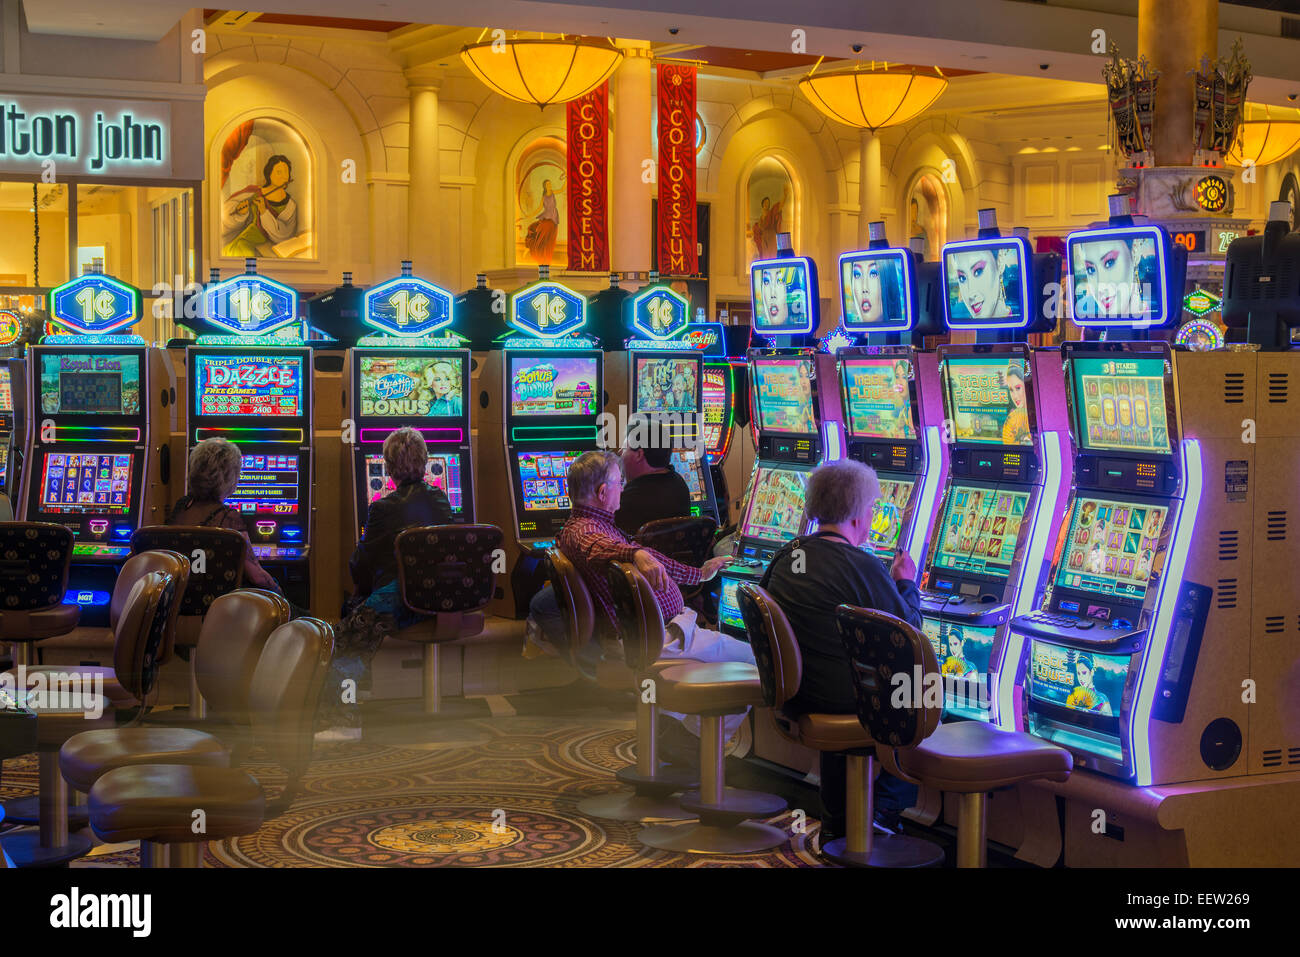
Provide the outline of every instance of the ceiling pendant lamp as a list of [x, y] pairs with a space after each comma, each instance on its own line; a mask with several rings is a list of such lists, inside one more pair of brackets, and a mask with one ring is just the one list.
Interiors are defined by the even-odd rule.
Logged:
[[856, 67], [822, 73], [810, 72], [797, 83], [801, 92], [824, 116], [848, 126], [874, 131], [908, 122], [927, 110], [947, 88], [948, 80], [936, 69], [884, 66], [878, 70], [873, 62], [870, 68]]
[[502, 37], [465, 46], [461, 52], [462, 59], [470, 71], [493, 91], [509, 99], [543, 108], [552, 104], [564, 103], [587, 94], [609, 79], [624, 59], [624, 51], [609, 41], [557, 38], [509, 39]]

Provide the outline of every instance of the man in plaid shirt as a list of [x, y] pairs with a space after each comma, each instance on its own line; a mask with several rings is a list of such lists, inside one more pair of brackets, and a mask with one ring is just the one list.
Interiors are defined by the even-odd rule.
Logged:
[[[595, 605], [604, 610], [606, 622], [597, 622], [598, 629], [616, 633], [617, 618], [605, 572], [609, 562], [629, 562], [636, 567], [652, 586], [669, 633], [661, 656], [668, 658], [686, 658], [703, 662], [733, 661], [754, 664], [751, 645], [696, 625], [694, 612], [685, 608], [679, 585], [694, 585], [712, 578], [731, 560], [726, 557], [711, 557], [702, 568], [689, 567], [654, 550], [636, 545], [615, 525], [614, 515], [620, 504], [624, 480], [619, 455], [604, 450], [584, 453], [571, 466], [568, 475], [569, 495], [574, 504], [569, 518], [559, 534], [557, 544], [587, 585]], [[725, 733], [729, 737], [745, 719], [743, 714], [725, 718]], [[698, 716], [673, 715], [698, 737]]]

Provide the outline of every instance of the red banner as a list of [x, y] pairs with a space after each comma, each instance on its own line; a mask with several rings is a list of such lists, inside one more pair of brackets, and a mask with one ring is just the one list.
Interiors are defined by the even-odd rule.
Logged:
[[608, 235], [607, 170], [609, 118], [608, 103], [608, 84], [604, 83], [590, 93], [567, 104], [567, 124], [568, 266], [569, 270], [608, 272], [610, 267]]
[[658, 65], [658, 269], [661, 274], [671, 276], [691, 276], [698, 272], [696, 224], [696, 71], [694, 67], [662, 63]]

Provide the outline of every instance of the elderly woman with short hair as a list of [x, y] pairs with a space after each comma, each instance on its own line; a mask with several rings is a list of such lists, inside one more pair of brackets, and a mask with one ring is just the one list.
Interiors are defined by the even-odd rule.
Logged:
[[319, 741], [360, 740], [361, 732], [355, 694], [345, 703], [342, 683], [349, 679], [359, 684], [367, 679], [370, 661], [385, 637], [415, 622], [418, 617], [403, 605], [399, 592], [395, 541], [399, 533], [409, 528], [451, 523], [453, 510], [444, 491], [425, 484], [428, 450], [421, 432], [405, 426], [389, 434], [383, 445], [384, 468], [397, 488], [371, 504], [361, 539], [349, 563], [357, 594], [336, 631], [335, 659], [322, 696]]
[[280, 592], [281, 588], [273, 577], [263, 569], [254, 554], [242, 514], [225, 503], [238, 485], [242, 469], [242, 456], [240, 448], [223, 438], [210, 438], [197, 443], [190, 452], [187, 468], [187, 494], [176, 502], [167, 524], [191, 526], [220, 527], [237, 531], [250, 541], [246, 554], [244, 569], [244, 584]]
[[[877, 475], [869, 466], [851, 459], [824, 464], [813, 471], [806, 486], [805, 513], [819, 524], [817, 531], [791, 540], [775, 554], [760, 584], [785, 612], [800, 647], [803, 667], [800, 688], [781, 710], [792, 716], [807, 713], [854, 714], [858, 713], [851, 666], [838, 636], [836, 609], [841, 603], [880, 610], [921, 627], [920, 594], [914, 581], [916, 570], [910, 554], [899, 548], [888, 567], [865, 546], [870, 538], [874, 506], [881, 492]], [[844, 834], [846, 826], [846, 759], [842, 753], [821, 753], [821, 792], [824, 811], [821, 846]], [[901, 830], [900, 813], [912, 805], [916, 788], [882, 772], [875, 786], [875, 817], [877, 826], [892, 833]]]

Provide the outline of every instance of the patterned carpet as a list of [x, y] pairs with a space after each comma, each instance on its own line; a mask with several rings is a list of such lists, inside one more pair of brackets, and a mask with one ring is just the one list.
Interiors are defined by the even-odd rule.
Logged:
[[[366, 706], [366, 735], [363, 742], [317, 746], [314, 763], [292, 808], [250, 836], [208, 844], [206, 865], [216, 867], [540, 867], [802, 867], [823, 865], [809, 848], [818, 824], [809, 818], [805, 834], [791, 833], [789, 842], [766, 854], [729, 857], [676, 854], [645, 849], [635, 839], [641, 825], [592, 819], [577, 812], [579, 800], [619, 788], [612, 771], [633, 761], [634, 730], [630, 711], [614, 711], [553, 692], [500, 699], [456, 702], [457, 714], [421, 719], [409, 703]], [[36, 759], [34, 755], [5, 762], [0, 799], [36, 793]], [[102, 846], [74, 867], [135, 866], [139, 851], [131, 845]], [[270, 793], [278, 793], [283, 774], [255, 760], [245, 765]], [[802, 812], [788, 812], [770, 822], [788, 832], [804, 829]]]

